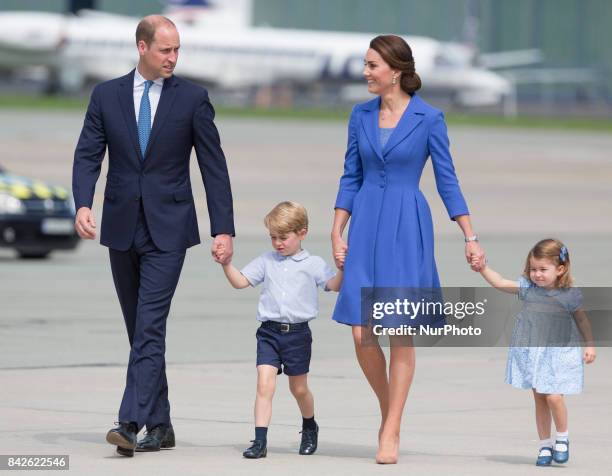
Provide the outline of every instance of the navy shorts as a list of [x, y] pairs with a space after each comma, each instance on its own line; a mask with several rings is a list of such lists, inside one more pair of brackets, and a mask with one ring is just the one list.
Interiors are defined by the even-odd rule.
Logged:
[[309, 368], [311, 357], [311, 353], [312, 335], [307, 323], [302, 324], [286, 332], [282, 330], [279, 323], [268, 321], [263, 323], [258, 329], [256, 334], [257, 340], [257, 365], [265, 364], [275, 366], [278, 370], [278, 374], [283, 372], [289, 376], [295, 376], [304, 374], [309, 372]]

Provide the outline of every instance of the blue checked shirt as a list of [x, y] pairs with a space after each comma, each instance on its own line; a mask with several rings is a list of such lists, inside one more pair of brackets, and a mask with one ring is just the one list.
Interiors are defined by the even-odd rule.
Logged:
[[275, 251], [265, 253], [256, 258], [244, 267], [241, 272], [253, 287], [263, 282], [258, 308], [257, 317], [259, 321], [273, 321], [285, 323], [296, 323], [308, 321], [314, 319], [318, 313], [318, 287], [326, 290], [326, 283], [336, 274], [320, 256], [312, 256], [304, 249], [292, 256], [286, 257]]

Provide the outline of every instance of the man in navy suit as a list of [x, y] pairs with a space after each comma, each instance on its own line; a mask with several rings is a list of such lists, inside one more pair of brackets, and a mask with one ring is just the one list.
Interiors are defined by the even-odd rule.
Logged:
[[[74, 158], [73, 173], [73, 193], [77, 210], [75, 229], [83, 239], [95, 239], [97, 226], [91, 208], [103, 158], [108, 147], [109, 165], [105, 191], [100, 243], [109, 248], [111, 268], [131, 347], [125, 388], [119, 412], [119, 426], [109, 431], [106, 438], [123, 455], [132, 457], [135, 451], [156, 451], [176, 445], [171, 421], [165, 366], [165, 343], [166, 321], [185, 257], [186, 249], [200, 242], [189, 172], [190, 153], [194, 146], [205, 189], [213, 243], [211, 251], [215, 260], [221, 262], [217, 250], [224, 249], [223, 262], [231, 260], [234, 231], [232, 195], [226, 163], [214, 121], [214, 112], [206, 90], [173, 75], [180, 45], [179, 35], [174, 24], [165, 17], [154, 15], [143, 19], [136, 29], [136, 42], [140, 58], [136, 69], [125, 76], [97, 85], [93, 90]], [[147, 435], [138, 442], [136, 435], [146, 425]]]

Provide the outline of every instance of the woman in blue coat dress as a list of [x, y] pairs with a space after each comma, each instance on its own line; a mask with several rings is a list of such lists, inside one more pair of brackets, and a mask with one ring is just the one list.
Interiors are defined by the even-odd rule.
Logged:
[[[449, 150], [447, 131], [442, 112], [427, 104], [414, 93], [422, 84], [416, 73], [411, 49], [402, 38], [394, 35], [383, 35], [372, 39], [364, 63], [364, 75], [368, 83], [368, 91], [377, 95], [375, 99], [354, 107], [350, 119], [344, 169], [337, 196], [332, 234], [332, 245], [337, 267], [344, 267], [345, 276], [332, 318], [338, 322], [351, 325], [358, 362], [378, 398], [382, 415], [376, 459], [377, 463], [396, 463], [398, 458], [401, 417], [415, 369], [415, 352], [409, 337], [391, 337], [390, 363], [388, 375], [385, 356], [376, 339], [372, 339], [372, 327], [361, 317], [361, 288], [389, 287], [436, 288], [440, 285], [434, 258], [434, 239], [432, 217], [426, 200], [419, 188], [419, 180], [426, 161], [431, 156], [438, 191], [451, 219], [457, 222], [465, 236], [465, 252], [468, 263], [474, 258], [484, 256], [471, 225], [468, 209], [458, 184]], [[341, 238], [350, 216], [351, 220], [347, 243]]]

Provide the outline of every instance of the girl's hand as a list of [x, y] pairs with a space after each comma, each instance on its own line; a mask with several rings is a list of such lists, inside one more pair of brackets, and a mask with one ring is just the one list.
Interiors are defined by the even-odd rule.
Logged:
[[340, 237], [333, 237], [332, 240], [332, 247], [333, 255], [336, 267], [341, 270], [344, 268], [344, 264], [346, 257], [348, 246], [346, 242]]
[[584, 363], [588, 364], [592, 363], [595, 360], [596, 356], [596, 352], [595, 347], [585, 347], [583, 357]]

